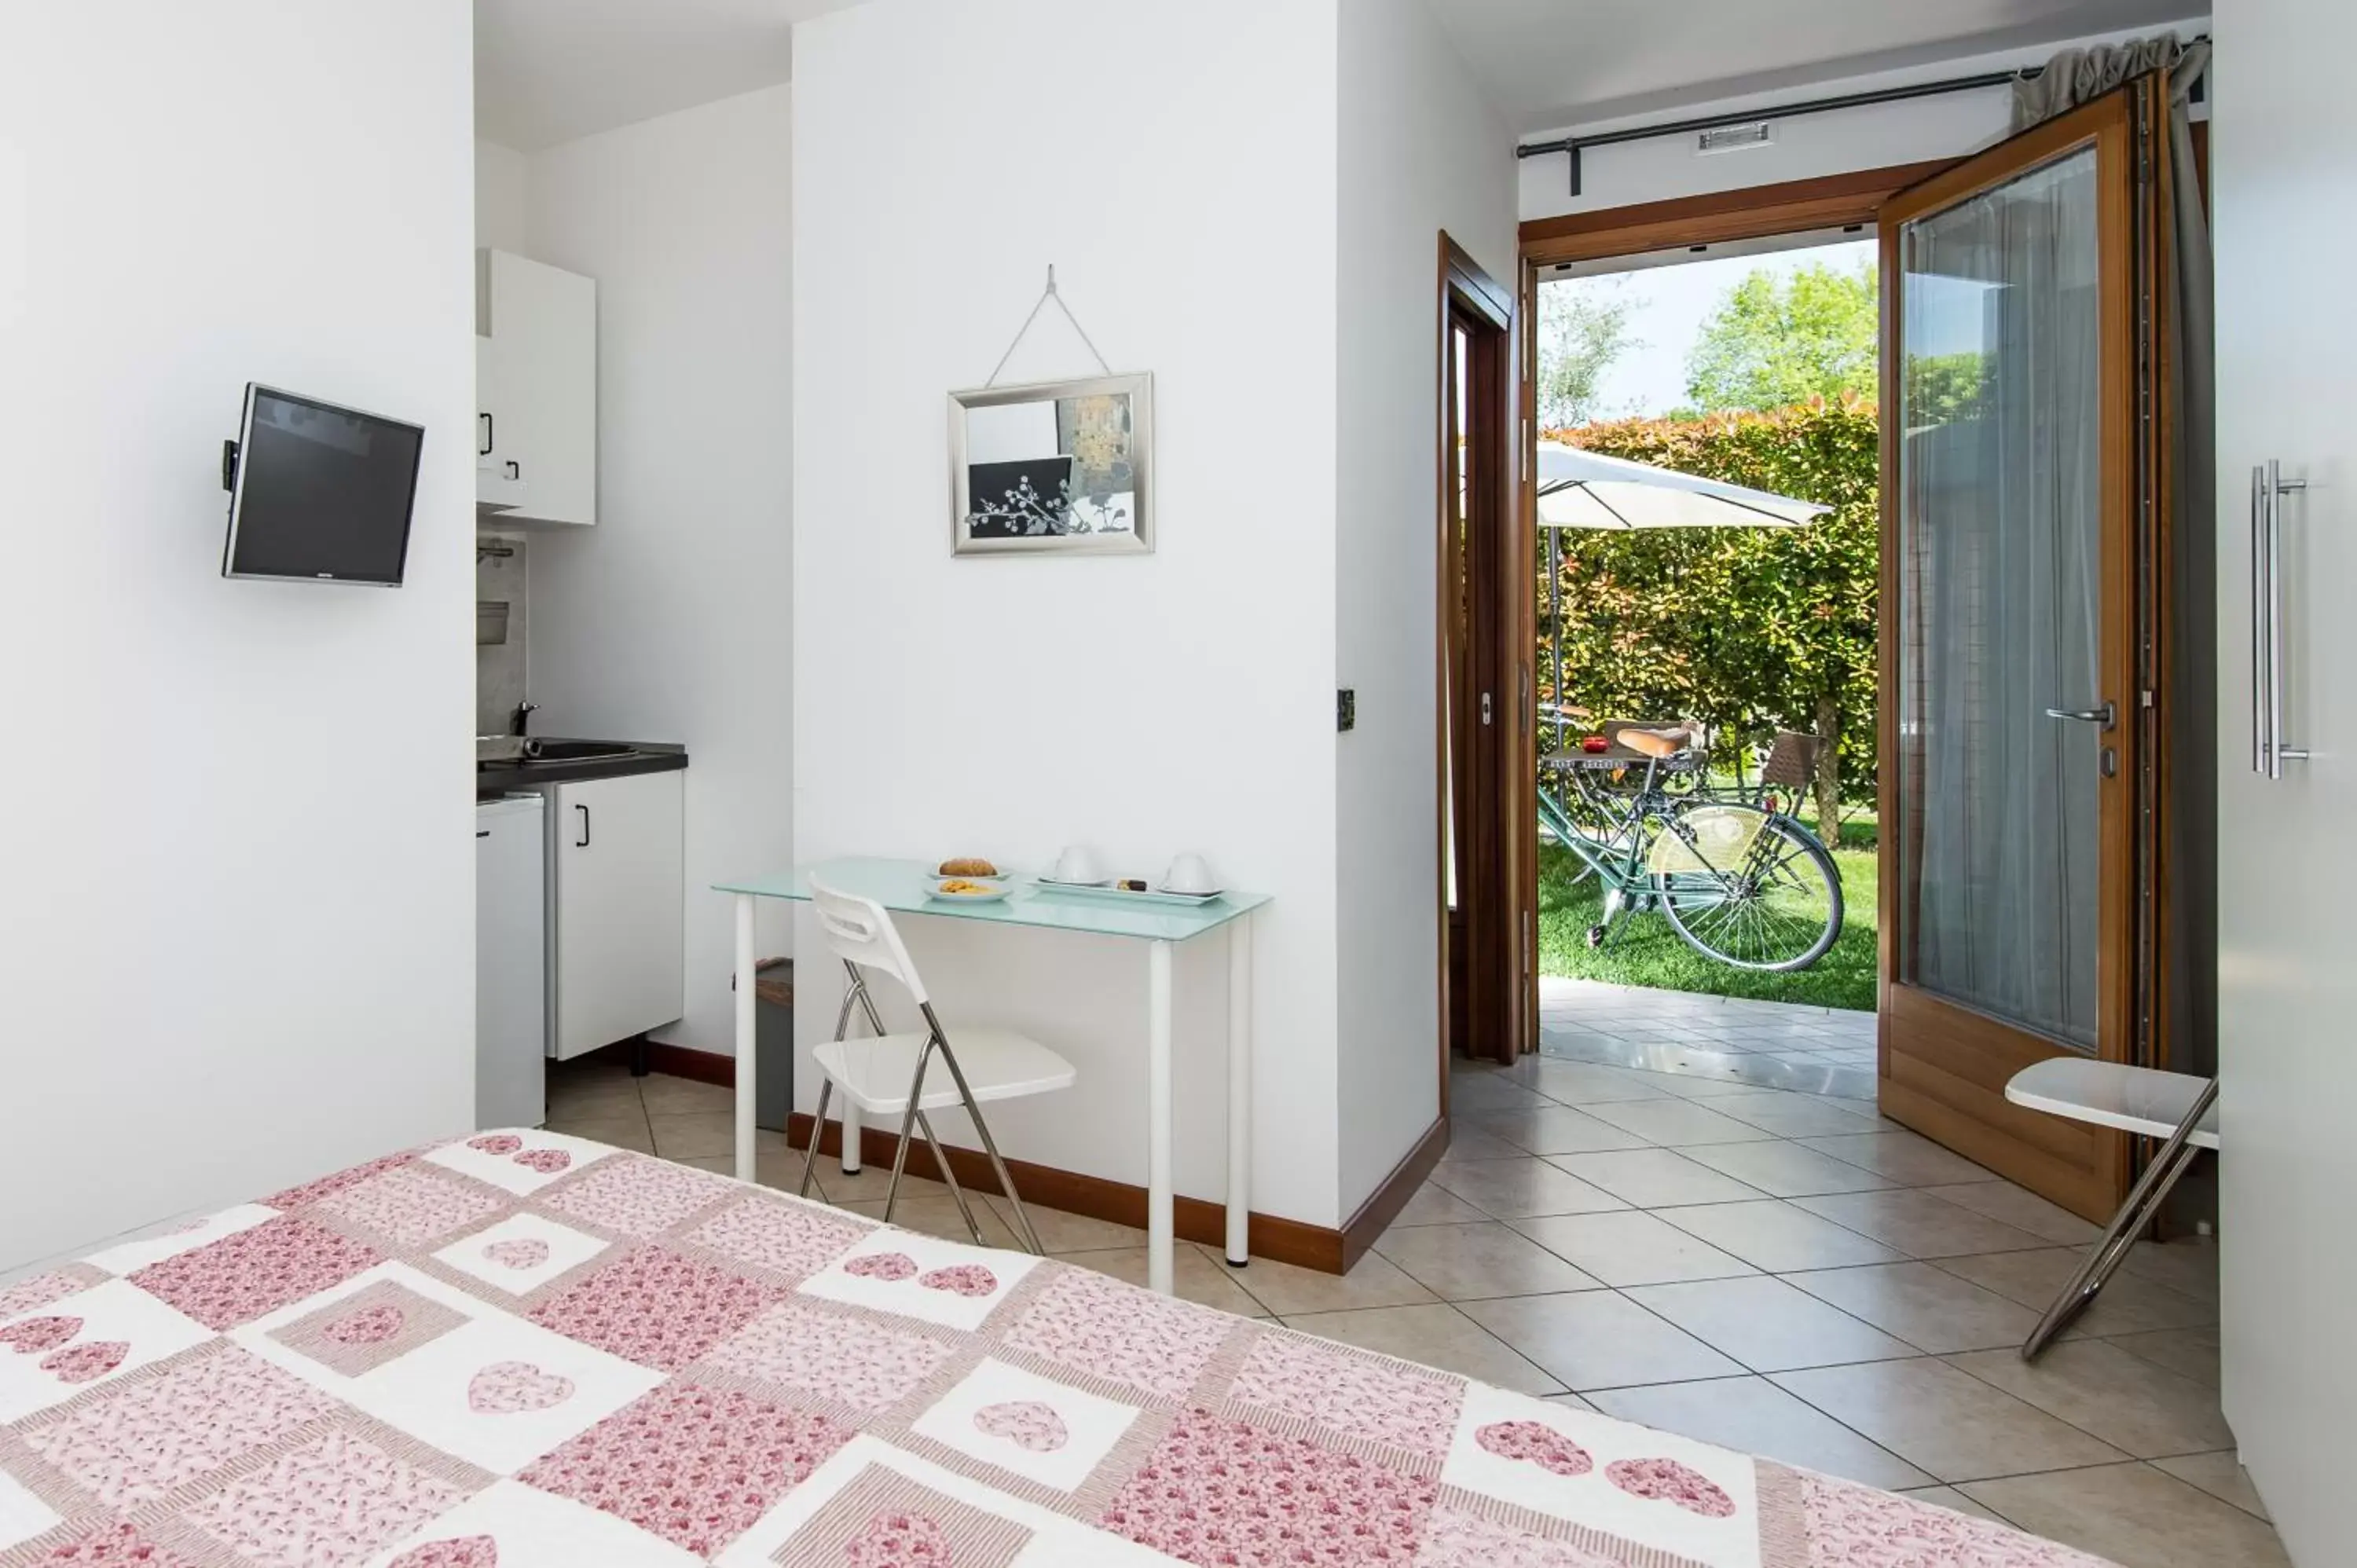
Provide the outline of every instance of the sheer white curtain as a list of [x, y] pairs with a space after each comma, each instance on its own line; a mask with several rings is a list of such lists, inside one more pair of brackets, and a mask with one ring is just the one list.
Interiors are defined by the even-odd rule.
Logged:
[[2099, 335], [2095, 162], [2087, 149], [1902, 231], [1902, 324], [1900, 789], [1902, 863], [1900, 977], [1945, 998], [2068, 1044], [2091, 1048], [2097, 1026], [2098, 726], [2047, 717], [2048, 707], [2087, 709], [2099, 701], [2100, 572]]

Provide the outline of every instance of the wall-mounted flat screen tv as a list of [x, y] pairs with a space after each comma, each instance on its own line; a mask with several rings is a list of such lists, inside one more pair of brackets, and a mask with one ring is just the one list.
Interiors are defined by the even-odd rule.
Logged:
[[403, 579], [423, 437], [422, 427], [251, 382], [246, 388], [240, 436], [223, 478], [232, 496], [222, 567], [224, 576], [398, 585]]

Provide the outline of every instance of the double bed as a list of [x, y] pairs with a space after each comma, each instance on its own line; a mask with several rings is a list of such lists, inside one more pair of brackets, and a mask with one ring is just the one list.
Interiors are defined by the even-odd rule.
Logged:
[[97, 1563], [162, 1568], [1123, 1568], [1175, 1563], [1257, 1568], [2096, 1568], [2097, 1559], [1952, 1511], [1161, 1296], [1075, 1266], [913, 1234], [719, 1176], [563, 1135], [520, 1128], [394, 1155], [0, 1287], [0, 1566]]

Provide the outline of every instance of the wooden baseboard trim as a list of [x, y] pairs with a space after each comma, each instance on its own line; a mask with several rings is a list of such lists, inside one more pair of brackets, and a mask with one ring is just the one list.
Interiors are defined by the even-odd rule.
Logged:
[[[1146, 1193], [1144, 1187], [1015, 1159], [1005, 1162], [1026, 1203], [1141, 1229], [1146, 1225]], [[1252, 1255], [1329, 1273], [1343, 1273], [1348, 1264], [1344, 1231], [1254, 1212], [1248, 1225]], [[1174, 1228], [1179, 1239], [1218, 1246], [1225, 1241], [1225, 1209], [1219, 1204], [1181, 1195], [1174, 1202]], [[1000, 1188], [985, 1155], [952, 1144], [944, 1147], [954, 1176], [968, 1189], [998, 1195]], [[867, 1126], [862, 1129], [861, 1159], [868, 1166], [888, 1169], [898, 1141], [898, 1133]], [[929, 1152], [920, 1144], [911, 1150], [908, 1169], [914, 1175], [939, 1179]], [[796, 1150], [806, 1149], [813, 1118], [798, 1112], [792, 1117], [788, 1140]], [[840, 1156], [841, 1123], [829, 1120], [820, 1144], [822, 1155]]]
[[643, 1048], [649, 1071], [734, 1090], [735, 1084], [735, 1058], [654, 1041], [624, 1040], [586, 1054], [589, 1057], [630, 1062], [640, 1049]]
[[1335, 1272], [1344, 1272], [1356, 1263], [1395, 1219], [1427, 1177], [1448, 1146], [1452, 1126], [1445, 1112], [1399, 1162], [1342, 1226], [1342, 1267]]
[[[1363, 1254], [1413, 1194], [1448, 1146], [1448, 1123], [1445, 1116], [1429, 1130], [1341, 1230], [1254, 1212], [1249, 1219], [1249, 1243], [1254, 1256], [1340, 1275]], [[1140, 1187], [1011, 1158], [1006, 1163], [1027, 1203], [1143, 1230], [1146, 1223], [1146, 1192]], [[734, 1090], [735, 1058], [647, 1041], [647, 1064], [651, 1071]], [[1174, 1201], [1174, 1229], [1180, 1239], [1220, 1247], [1225, 1240], [1225, 1208], [1218, 1204], [1180, 1195]], [[946, 1150], [958, 1182], [973, 1190], [996, 1195], [1001, 1190], [983, 1153], [949, 1144]], [[862, 1129], [862, 1163], [888, 1169], [897, 1143], [897, 1132], [871, 1127]], [[789, 1142], [795, 1150], [806, 1149], [812, 1118], [797, 1112], [791, 1119]], [[822, 1155], [840, 1156], [841, 1123], [830, 1120], [821, 1142]], [[909, 1169], [917, 1176], [938, 1179], [926, 1149], [912, 1149]], [[637, 1045], [625, 1040], [591, 1054], [630, 1059]]]

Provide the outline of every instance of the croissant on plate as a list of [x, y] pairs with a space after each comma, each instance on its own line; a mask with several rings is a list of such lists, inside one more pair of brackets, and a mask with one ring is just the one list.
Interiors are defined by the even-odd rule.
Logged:
[[939, 867], [940, 875], [946, 876], [986, 877], [998, 875], [997, 869], [990, 860], [977, 857], [962, 857], [944, 861]]

